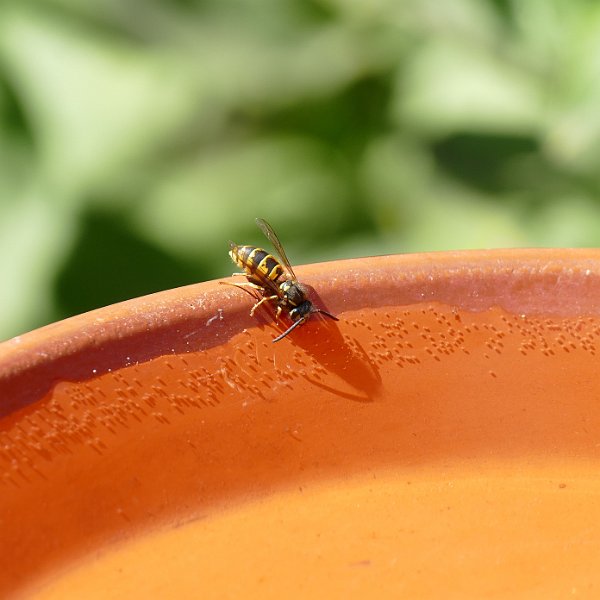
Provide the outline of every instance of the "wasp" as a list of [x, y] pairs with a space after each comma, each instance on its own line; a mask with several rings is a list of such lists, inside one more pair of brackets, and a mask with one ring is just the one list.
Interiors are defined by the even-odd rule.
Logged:
[[248, 281], [240, 284], [230, 284], [238, 287], [255, 289], [263, 296], [254, 305], [249, 314], [253, 316], [257, 308], [263, 304], [273, 301], [277, 306], [275, 318], [277, 322], [284, 308], [287, 312], [293, 323], [287, 330], [273, 340], [273, 342], [280, 341], [297, 327], [306, 322], [312, 314], [319, 313], [337, 321], [337, 317], [324, 310], [315, 307], [308, 298], [308, 292], [305, 286], [299, 282], [293, 270], [282, 245], [274, 230], [265, 220], [257, 218], [256, 223], [276, 250], [279, 256], [279, 260], [274, 256], [263, 249], [252, 245], [238, 245], [229, 241], [230, 247], [229, 255], [234, 263], [245, 272], [233, 274], [247, 277]]

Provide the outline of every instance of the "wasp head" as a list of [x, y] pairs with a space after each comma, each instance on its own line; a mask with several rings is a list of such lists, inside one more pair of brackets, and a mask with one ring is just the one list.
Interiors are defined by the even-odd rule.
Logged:
[[336, 321], [339, 319], [327, 311], [313, 307], [315, 306], [306, 298], [302, 303], [290, 310], [289, 315], [293, 323], [287, 330], [273, 340], [273, 342], [279, 341], [285, 337], [298, 326], [302, 324], [314, 313], [320, 313]]
[[309, 300], [304, 300], [302, 303], [296, 306], [291, 310], [290, 309], [289, 315], [292, 321], [304, 320], [312, 313], [317, 311]]

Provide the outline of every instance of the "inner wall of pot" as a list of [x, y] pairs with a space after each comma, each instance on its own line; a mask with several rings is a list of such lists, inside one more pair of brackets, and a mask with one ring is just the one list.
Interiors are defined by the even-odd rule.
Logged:
[[273, 344], [275, 325], [243, 331], [226, 344], [202, 352], [167, 355], [80, 382], [59, 381], [46, 398], [2, 421], [0, 464], [6, 517], [1, 544], [14, 558], [13, 571], [4, 581], [5, 591], [26, 584], [36, 572], [50, 579], [103, 548], [120, 546], [142, 534], [217, 515], [299, 487], [347, 480], [380, 472], [402, 472], [403, 482], [432, 467], [441, 480], [453, 465], [483, 476], [506, 465], [524, 475], [529, 465], [598, 464], [599, 382], [596, 356], [600, 327], [600, 317], [553, 317], [510, 314], [498, 308], [472, 314], [440, 303], [347, 312], [340, 323], [315, 318], [280, 343]]

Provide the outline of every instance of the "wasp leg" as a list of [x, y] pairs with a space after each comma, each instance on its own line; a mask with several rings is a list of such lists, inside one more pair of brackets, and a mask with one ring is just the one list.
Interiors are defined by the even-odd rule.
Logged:
[[271, 295], [273, 296], [268, 296], [263, 298], [256, 303], [255, 303], [250, 312], [250, 316], [253, 316], [257, 308], [262, 304], [269, 301], [277, 300], [279, 296], [275, 295]]
[[[251, 282], [234, 283], [225, 281], [221, 281], [220, 283], [224, 285], [228, 285], [242, 289], [247, 290], [249, 288], [256, 290], [264, 294], [265, 290], [264, 287]], [[250, 316], [254, 316], [256, 309], [262, 304], [266, 302], [277, 300], [279, 299], [279, 295], [273, 295], [264, 297], [255, 303], [250, 312]], [[277, 318], [281, 312], [281, 307], [278, 306]], [[246, 275], [241, 273], [237, 273], [237, 275]]]
[[276, 313], [275, 318], [277, 324], [282, 311], [282, 306], [278, 304]]
[[[263, 287], [258, 285], [251, 282], [234, 283], [225, 281], [221, 281], [220, 284], [234, 286], [232, 287], [237, 287], [241, 288], [248, 287], [261, 291], [265, 290], [264, 289]], [[245, 274], [239, 273], [236, 274], [239, 275], [243, 275]], [[235, 272], [234, 275], [236, 275]]]

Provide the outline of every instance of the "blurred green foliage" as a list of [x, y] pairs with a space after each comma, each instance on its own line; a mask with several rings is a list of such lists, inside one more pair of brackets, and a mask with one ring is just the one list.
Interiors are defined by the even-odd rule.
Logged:
[[0, 340], [57, 319], [137, 295], [231, 274], [226, 242], [265, 243], [253, 220], [259, 215], [274, 223], [295, 263], [374, 254], [473, 247], [598, 245], [600, 241], [600, 3], [587, 0], [122, 0], [3, 0], [0, 11]]

